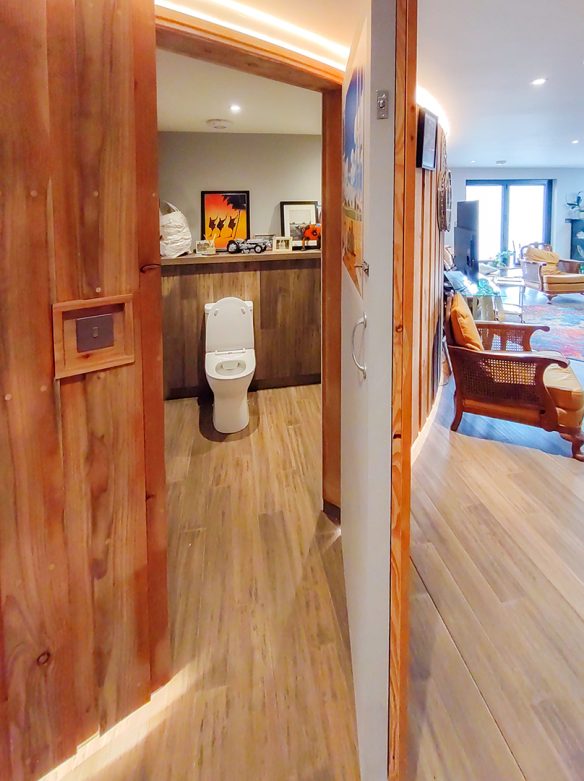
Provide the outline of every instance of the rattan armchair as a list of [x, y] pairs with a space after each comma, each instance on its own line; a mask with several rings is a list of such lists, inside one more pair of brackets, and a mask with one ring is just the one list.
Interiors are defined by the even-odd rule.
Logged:
[[558, 407], [558, 397], [554, 398], [544, 378], [549, 367], [559, 367], [568, 370], [569, 362], [560, 355], [532, 352], [531, 341], [532, 334], [539, 330], [550, 331], [548, 326], [480, 321], [476, 324], [485, 349], [478, 351], [457, 346], [450, 323], [450, 299], [446, 306], [445, 329], [447, 345], [455, 382], [455, 412], [451, 427], [452, 431], [457, 431], [464, 413], [471, 413], [539, 427], [547, 431], [555, 431], [572, 443], [572, 456], [584, 462], [584, 455], [581, 451], [584, 441], [581, 425], [584, 409], [568, 412]]
[[551, 245], [534, 243], [521, 248], [521, 266], [525, 286], [543, 293], [551, 304], [553, 296], [578, 293], [584, 295], [584, 275], [578, 273], [581, 265], [580, 261], [561, 259], [557, 262], [554, 273], [549, 273], [549, 264], [544, 261], [529, 258], [529, 250], [533, 248], [546, 250], [551, 252]]

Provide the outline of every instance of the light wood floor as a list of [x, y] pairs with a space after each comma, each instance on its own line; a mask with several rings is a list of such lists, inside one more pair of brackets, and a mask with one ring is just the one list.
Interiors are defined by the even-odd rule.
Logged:
[[452, 387], [443, 394], [440, 413], [415, 464], [413, 486], [412, 550], [413, 576], [411, 603], [412, 631], [410, 781], [582, 781], [584, 777], [584, 465], [569, 458], [570, 446], [555, 435], [512, 424], [465, 415], [458, 434], [448, 430], [452, 414]]
[[84, 749], [51, 780], [146, 781], [357, 781], [358, 773], [353, 697], [340, 536], [336, 528], [320, 513], [321, 491], [320, 386], [262, 391], [250, 395], [251, 423], [247, 431], [226, 437], [213, 431], [210, 408], [190, 399], [167, 402], [167, 468], [169, 487], [169, 578], [175, 677], [151, 702], [100, 739], [103, 746], [84, 759]]

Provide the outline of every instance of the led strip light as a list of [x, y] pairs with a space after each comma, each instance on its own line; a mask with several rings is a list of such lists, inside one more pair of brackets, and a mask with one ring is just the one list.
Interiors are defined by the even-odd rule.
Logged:
[[252, 37], [320, 62], [342, 72], [345, 70], [345, 63], [348, 56], [348, 49], [317, 34], [280, 19], [264, 12], [258, 11], [233, 0], [220, 1], [216, 0], [210, 0], [216, 4], [252, 19], [258, 20], [271, 27], [289, 32], [312, 42], [338, 56], [341, 60], [319, 54], [278, 38], [232, 22], [226, 21], [212, 15], [169, 0], [156, 0], [156, 6], [232, 30], [239, 33]]

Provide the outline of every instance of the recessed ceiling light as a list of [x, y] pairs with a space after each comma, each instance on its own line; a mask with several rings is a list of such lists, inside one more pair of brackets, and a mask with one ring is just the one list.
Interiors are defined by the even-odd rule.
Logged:
[[537, 78], [530, 83], [534, 86], [540, 86], [544, 85], [547, 81], [547, 78], [541, 77]]
[[505, 160], [497, 160], [496, 163], [497, 166], [501, 166], [506, 164], [508, 162]]
[[233, 113], [239, 113], [241, 110], [241, 106], [240, 106], [237, 104], [233, 104], [231, 105], [230, 106], [230, 111]]
[[470, 160], [471, 164], [475, 164], [476, 162], [476, 160], [471, 160], [471, 162]]
[[579, 144], [579, 139], [573, 139], [571, 143], [575, 145], [578, 144]]

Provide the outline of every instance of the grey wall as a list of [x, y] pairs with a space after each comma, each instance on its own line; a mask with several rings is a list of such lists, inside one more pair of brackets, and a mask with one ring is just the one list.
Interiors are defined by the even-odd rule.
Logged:
[[202, 190], [250, 190], [251, 233], [281, 233], [279, 202], [289, 200], [321, 200], [321, 136], [255, 134], [159, 132], [159, 186], [161, 199], [171, 202], [183, 212], [187, 218], [194, 240], [200, 239], [200, 195]]
[[[508, 169], [503, 167], [489, 168], [456, 168], [452, 168], [453, 184], [453, 226], [456, 220], [456, 203], [465, 199], [466, 179], [554, 179], [554, 190], [552, 210], [552, 244], [554, 248], [562, 257], [570, 258], [570, 246], [571, 226], [565, 222], [568, 211], [566, 205], [567, 195], [572, 195], [584, 189], [584, 169], [554, 168], [522, 168]], [[454, 245], [453, 231], [446, 235], [446, 244]]]

